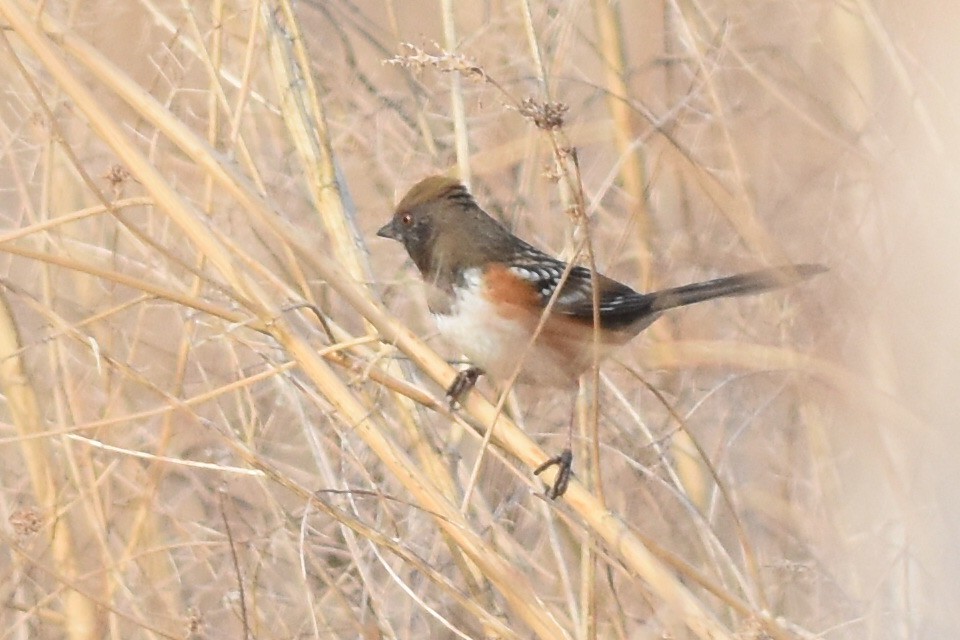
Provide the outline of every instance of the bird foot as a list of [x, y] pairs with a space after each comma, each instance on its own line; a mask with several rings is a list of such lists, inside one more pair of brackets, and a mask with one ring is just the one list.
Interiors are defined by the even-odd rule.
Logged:
[[474, 366], [470, 366], [458, 372], [454, 380], [445, 393], [449, 408], [453, 410], [460, 401], [475, 385], [480, 376], [484, 373], [482, 369]]
[[534, 475], [539, 475], [547, 469], [553, 466], [557, 466], [558, 468], [554, 483], [552, 487], [547, 487], [546, 492], [547, 497], [554, 500], [561, 496], [566, 492], [572, 472], [572, 452], [569, 448], [564, 450], [558, 455], [550, 458], [543, 463], [534, 470]]

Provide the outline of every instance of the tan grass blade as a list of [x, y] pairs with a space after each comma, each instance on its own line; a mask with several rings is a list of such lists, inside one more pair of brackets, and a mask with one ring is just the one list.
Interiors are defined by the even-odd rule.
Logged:
[[[36, 393], [31, 379], [25, 369], [20, 355], [21, 345], [19, 334], [4, 296], [0, 295], [0, 385], [17, 429], [23, 459], [28, 472], [40, 518], [46, 523], [42, 530], [50, 546], [55, 571], [67, 581], [76, 580], [83, 564], [78, 558], [71, 516], [59, 513], [60, 489], [58, 479], [60, 465], [49, 445], [34, 436], [44, 430]], [[68, 588], [64, 596], [62, 612], [64, 637], [80, 640], [96, 636], [102, 623], [97, 602], [77, 590]]]

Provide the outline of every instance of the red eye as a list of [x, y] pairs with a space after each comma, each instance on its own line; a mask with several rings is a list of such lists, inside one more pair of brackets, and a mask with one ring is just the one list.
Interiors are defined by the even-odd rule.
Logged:
[[410, 213], [406, 213], [401, 216], [400, 221], [402, 225], [406, 226], [410, 226], [413, 222], [413, 217]]

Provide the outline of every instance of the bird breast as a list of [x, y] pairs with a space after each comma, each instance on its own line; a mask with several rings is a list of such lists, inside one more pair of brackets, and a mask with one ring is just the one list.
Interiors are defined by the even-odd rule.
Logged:
[[[592, 327], [563, 317], [550, 317], [541, 329], [536, 342], [529, 344], [540, 319], [539, 315], [491, 296], [490, 287], [484, 285], [483, 271], [478, 268], [467, 270], [463, 275], [463, 286], [457, 288], [452, 304], [443, 312], [434, 312], [435, 321], [442, 336], [498, 382], [506, 382], [519, 367], [519, 380], [554, 387], [570, 387], [594, 361], [594, 351], [590, 338]], [[600, 359], [606, 353], [608, 345], [600, 345]], [[488, 282], [497, 275], [488, 273], [485, 278]]]

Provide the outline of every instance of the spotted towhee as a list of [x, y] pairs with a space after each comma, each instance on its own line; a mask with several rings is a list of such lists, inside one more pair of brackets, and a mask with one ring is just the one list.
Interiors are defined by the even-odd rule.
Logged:
[[[555, 387], [575, 385], [580, 375], [612, 349], [629, 341], [669, 309], [719, 297], [753, 294], [779, 288], [825, 271], [821, 265], [803, 264], [761, 270], [645, 294], [580, 266], [571, 267], [516, 237], [481, 208], [463, 185], [447, 176], [431, 176], [414, 185], [397, 206], [392, 219], [376, 235], [401, 242], [420, 271], [427, 287], [427, 302], [441, 333], [483, 371], [500, 380], [508, 380], [519, 367], [519, 380]], [[572, 456], [569, 446], [562, 454], [545, 462], [536, 473], [554, 464], [561, 466], [555, 483], [548, 493], [553, 498], [563, 494], [569, 479]], [[598, 286], [599, 341], [595, 341], [593, 282]], [[554, 297], [548, 316], [540, 325], [545, 311]]]

